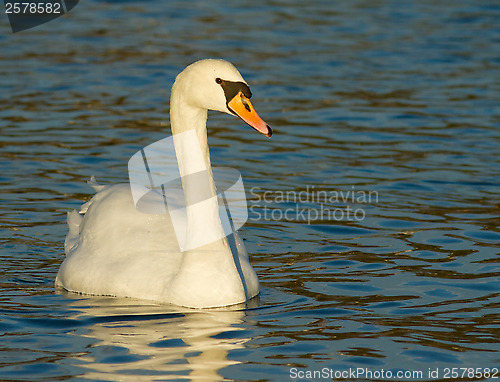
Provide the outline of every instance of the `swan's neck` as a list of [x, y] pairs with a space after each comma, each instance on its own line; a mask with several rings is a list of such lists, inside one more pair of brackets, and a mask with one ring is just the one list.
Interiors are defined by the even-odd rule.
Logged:
[[[175, 145], [179, 168], [182, 176], [189, 173], [198, 171], [198, 167], [204, 167], [211, 171], [209, 151], [207, 140], [207, 132], [206, 128], [207, 114], [207, 110], [205, 110], [187, 105], [180, 100], [176, 100], [173, 96], [171, 104], [171, 127], [174, 138], [178, 135], [183, 133], [192, 131], [196, 134], [198, 142], [186, 140], [182, 140], [184, 144], [182, 146], [178, 139], [174, 141]], [[201, 150], [204, 163], [197, 163], [198, 157], [192, 158], [192, 153], [196, 150]], [[189, 143], [194, 146], [188, 147]]]
[[174, 85], [171, 100], [171, 123], [176, 153], [186, 205], [186, 222], [185, 241], [177, 235], [183, 254], [181, 263], [175, 278], [168, 289], [169, 301], [185, 306], [221, 306], [245, 301], [248, 296], [242, 273], [237, 267], [233, 256], [238, 257], [238, 252], [233, 253], [224, 232], [219, 213], [219, 207], [210, 162], [206, 125], [207, 111], [189, 105], [183, 101], [183, 92]]
[[219, 214], [219, 208], [216, 191], [211, 168], [206, 126], [207, 116], [207, 110], [194, 107], [182, 102], [182, 98], [172, 97], [171, 106], [171, 124], [175, 148], [184, 194], [186, 209], [186, 240], [180, 243], [182, 251], [194, 249], [207, 250], [227, 249], [227, 245]]

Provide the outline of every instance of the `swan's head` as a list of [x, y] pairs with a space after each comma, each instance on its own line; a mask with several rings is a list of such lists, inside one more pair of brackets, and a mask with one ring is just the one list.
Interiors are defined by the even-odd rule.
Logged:
[[205, 59], [194, 63], [185, 68], [177, 77], [172, 91], [175, 92], [181, 91], [185, 102], [195, 107], [208, 110], [214, 110], [238, 116], [249, 125], [259, 132], [269, 137], [272, 135], [272, 129], [259, 117], [249, 99], [252, 95], [248, 85], [235, 67], [230, 63], [221, 59]]

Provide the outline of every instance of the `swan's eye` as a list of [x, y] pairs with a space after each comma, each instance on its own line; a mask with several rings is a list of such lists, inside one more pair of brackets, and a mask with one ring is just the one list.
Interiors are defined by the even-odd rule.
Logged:
[[217, 84], [222, 84], [222, 82], [223, 82], [221, 78], [216, 78], [215, 81]]

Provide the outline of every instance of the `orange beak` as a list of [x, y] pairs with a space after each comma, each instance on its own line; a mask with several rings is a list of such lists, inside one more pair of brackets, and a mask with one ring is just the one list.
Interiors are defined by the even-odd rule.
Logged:
[[271, 137], [272, 133], [272, 129], [262, 120], [253, 107], [249, 99], [240, 91], [227, 105], [230, 111], [234, 113], [249, 125], [259, 132], [267, 136], [267, 137]]

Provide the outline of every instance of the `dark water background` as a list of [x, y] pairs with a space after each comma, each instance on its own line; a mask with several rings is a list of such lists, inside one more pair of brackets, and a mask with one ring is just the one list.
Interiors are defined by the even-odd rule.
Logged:
[[[12, 35], [6, 15], [0, 16], [0, 185], [1, 199], [0, 222], [0, 380], [46, 381], [85, 378], [97, 380], [124, 381], [181, 379], [289, 381], [291, 367], [300, 371], [357, 369], [423, 371], [422, 376], [389, 380], [487, 380], [473, 377], [445, 379], [446, 368], [490, 368], [499, 366], [500, 222], [500, 5], [493, 1], [357, 1], [341, 2], [319, 1], [148, 2], [87, 0], [78, 4], [68, 15], [36, 28]], [[190, 310], [125, 299], [88, 297], [55, 292], [53, 281], [64, 256], [65, 214], [92, 196], [85, 182], [92, 174], [103, 183], [127, 182], [127, 160], [139, 149], [169, 135], [168, 98], [175, 75], [190, 62], [209, 57], [222, 57], [235, 63], [251, 86], [257, 111], [276, 131], [270, 141], [228, 115], [210, 114], [209, 130], [212, 160], [216, 165], [237, 168], [243, 175], [251, 209], [249, 222], [241, 230], [263, 289], [259, 300], [242, 307], [203, 311]], [[372, 200], [280, 200], [280, 194], [313, 191], [372, 192]], [[297, 214], [279, 215], [288, 209], [343, 211], [347, 206], [363, 212], [364, 219], [314, 219], [308, 224]], [[438, 371], [438, 378], [428, 376], [429, 369]]]

